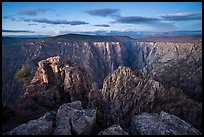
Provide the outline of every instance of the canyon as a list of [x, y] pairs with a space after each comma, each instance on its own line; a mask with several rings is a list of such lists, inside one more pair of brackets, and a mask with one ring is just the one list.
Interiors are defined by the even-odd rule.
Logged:
[[[110, 37], [78, 35], [65, 35], [50, 38], [30, 39], [4, 38], [2, 46], [3, 52], [2, 80], [3, 82], [2, 103], [7, 109], [3, 115], [12, 114], [4, 122], [3, 130], [10, 134], [17, 134], [16, 131], [7, 132], [8, 131], [20, 125], [34, 119], [40, 121], [48, 116], [41, 117], [46, 113], [54, 111], [52, 115], [55, 124], [50, 127], [46, 134], [128, 134], [148, 134], [149, 131], [143, 131], [137, 128], [138, 124], [144, 125], [138, 119], [132, 120], [137, 122], [136, 126], [130, 122], [134, 115], [136, 117], [143, 112], [147, 112], [155, 116], [161, 115], [165, 115], [163, 119], [168, 119], [176, 128], [166, 122], [166, 132], [158, 131], [150, 134], [201, 134], [196, 129], [192, 128], [191, 124], [201, 131], [202, 123], [202, 41], [184, 42], [155, 42], [139, 41], [125, 37]], [[31, 72], [30, 83], [25, 87], [14, 79], [16, 71], [24, 64], [28, 65]], [[58, 118], [58, 111], [62, 115], [66, 117], [70, 114], [77, 114], [76, 117], [70, 117], [68, 121], [62, 123], [63, 119]], [[75, 125], [78, 119], [88, 121], [83, 124], [80, 130], [76, 129]], [[75, 101], [81, 101], [76, 104], [71, 104], [72, 108], [64, 107], [68, 110], [59, 110], [67, 103], [72, 103]], [[178, 127], [174, 117], [179, 117], [177, 121], [184, 120], [182, 127]], [[25, 127], [29, 129], [30, 123]], [[87, 132], [82, 130], [87, 127]], [[69, 128], [70, 132], [68, 133], [66, 128]], [[154, 118], [152, 115], [152, 121], [155, 122]], [[184, 130], [183, 127], [189, 127]], [[46, 133], [42, 130], [42, 134]]]
[[165, 85], [181, 88], [184, 92], [197, 101], [201, 102], [202, 76], [201, 78], [202, 70], [202, 42], [198, 41], [190, 42], [139, 42], [135, 40], [129, 39], [126, 37], [113, 37], [115, 38], [108, 37], [109, 39], [101, 37], [87, 36], [64, 35], [56, 37], [41, 39], [23, 39], [7, 38], [3, 39], [2, 50], [3, 50], [2, 71], [3, 71], [2, 76], [3, 85], [2, 90], [2, 101], [8, 105], [17, 103], [23, 93], [22, 90], [22, 85], [15, 80], [15, 72], [24, 64], [28, 64], [33, 77], [37, 69], [37, 63], [41, 60], [45, 59], [49, 57], [58, 55], [63, 58], [68, 58], [78, 65], [85, 67], [95, 82], [102, 88], [104, 78], [114, 70], [120, 66], [127, 66], [134, 70], [142, 71], [144, 75], [153, 75], [155, 79], [161, 82]]

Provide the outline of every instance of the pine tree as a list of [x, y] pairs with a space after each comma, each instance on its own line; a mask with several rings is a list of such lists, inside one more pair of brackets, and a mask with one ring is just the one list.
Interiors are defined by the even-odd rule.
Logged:
[[24, 65], [16, 72], [15, 77], [15, 79], [20, 82], [23, 82], [24, 85], [27, 85], [28, 83], [29, 78], [31, 74], [29, 70], [28, 65]]

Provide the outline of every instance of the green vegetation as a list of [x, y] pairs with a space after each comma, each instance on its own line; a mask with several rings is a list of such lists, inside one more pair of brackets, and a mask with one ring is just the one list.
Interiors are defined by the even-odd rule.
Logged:
[[28, 84], [28, 81], [31, 74], [29, 70], [28, 65], [24, 65], [16, 72], [15, 77], [15, 79], [20, 82], [23, 82], [25, 85]]

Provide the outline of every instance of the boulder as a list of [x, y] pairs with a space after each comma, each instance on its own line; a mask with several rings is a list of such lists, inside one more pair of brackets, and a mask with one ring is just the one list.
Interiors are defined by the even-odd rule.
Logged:
[[128, 133], [123, 130], [120, 126], [121, 125], [112, 125], [112, 126], [98, 133], [98, 135], [128, 135]]
[[201, 135], [201, 133], [195, 128], [190, 124], [181, 119], [174, 115], [172, 115], [162, 111], [160, 114], [154, 113], [148, 113], [144, 112], [138, 115], [133, 116], [131, 122], [131, 133], [134, 135]]
[[17, 127], [6, 133], [4, 134], [9, 135], [50, 135], [53, 131], [53, 124], [55, 117], [55, 113], [53, 112], [49, 112], [47, 113], [43, 116], [36, 120], [32, 120], [27, 123], [21, 125]]
[[62, 104], [64, 105], [60, 106], [57, 112], [56, 119], [56, 128], [53, 134], [56, 135], [71, 135], [71, 131], [70, 120], [74, 116], [77, 111], [82, 109], [82, 105], [80, 101], [75, 101], [71, 103]]
[[82, 135], [89, 134], [91, 131], [95, 123], [96, 119], [96, 111], [91, 109], [82, 109], [82, 105], [80, 101], [73, 101], [75, 102], [63, 104], [59, 109], [58, 108], [56, 119], [56, 128], [54, 132], [54, 135], [74, 135], [72, 134]]
[[88, 109], [84, 109], [86, 110], [77, 111], [74, 116], [75, 117], [71, 118], [71, 127], [72, 125], [73, 134], [80, 135], [87, 135], [91, 133], [91, 131], [93, 128], [95, 124], [96, 120], [96, 111], [94, 110]]

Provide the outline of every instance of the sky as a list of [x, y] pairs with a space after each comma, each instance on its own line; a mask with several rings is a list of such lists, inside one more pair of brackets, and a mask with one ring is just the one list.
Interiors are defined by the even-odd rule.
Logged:
[[183, 31], [189, 31], [202, 30], [202, 2], [2, 2], [2, 35], [49, 35], [53, 36], [70, 33], [86, 33], [90, 32], [94, 33], [101, 32], [110, 32], [112, 31], [120, 33], [125, 32], [160, 32]]

